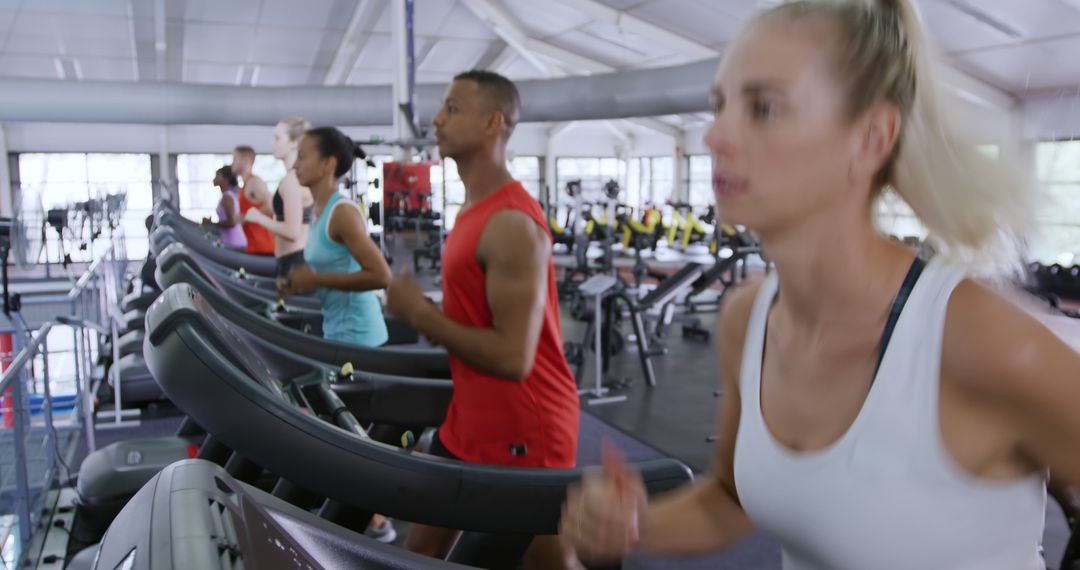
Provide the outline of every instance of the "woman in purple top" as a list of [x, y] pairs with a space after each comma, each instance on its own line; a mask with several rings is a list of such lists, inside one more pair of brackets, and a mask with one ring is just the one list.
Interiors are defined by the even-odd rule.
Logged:
[[217, 222], [213, 222], [210, 218], [204, 218], [203, 223], [217, 227], [219, 231], [221, 240], [225, 246], [242, 250], [246, 247], [247, 241], [242, 228], [242, 218], [240, 214], [237, 184], [237, 179], [229, 166], [224, 166], [216, 171], [214, 181], [215, 186], [219, 187], [222, 194], [221, 199], [216, 209]]

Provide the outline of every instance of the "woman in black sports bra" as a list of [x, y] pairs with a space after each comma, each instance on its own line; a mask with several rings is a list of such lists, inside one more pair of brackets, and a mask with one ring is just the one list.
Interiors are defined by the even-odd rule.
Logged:
[[298, 183], [293, 167], [296, 160], [299, 141], [311, 125], [299, 116], [281, 120], [275, 128], [272, 149], [274, 156], [283, 162], [287, 171], [272, 198], [274, 217], [270, 217], [255, 209], [248, 210], [244, 220], [263, 226], [275, 236], [275, 256], [277, 263], [277, 277], [284, 280], [294, 267], [304, 262], [303, 255], [314, 202], [309, 190]]

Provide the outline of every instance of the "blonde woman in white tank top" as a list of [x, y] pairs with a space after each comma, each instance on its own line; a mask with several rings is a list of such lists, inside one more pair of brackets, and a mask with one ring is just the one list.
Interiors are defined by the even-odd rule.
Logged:
[[[685, 490], [648, 501], [640, 477], [608, 449], [603, 468], [569, 491], [561, 531], [570, 564], [612, 562], [635, 550], [671, 556], [717, 552], [762, 527], [781, 542], [785, 569], [1039, 569], [1047, 470], [1065, 482], [1080, 482], [1080, 356], [1028, 314], [970, 276], [1020, 262], [1016, 247], [1030, 223], [1033, 197], [1014, 173], [957, 137], [938, 98], [920, 24], [907, 0], [809, 0], [786, 3], [754, 19], [728, 50], [713, 85], [716, 119], [706, 136], [714, 163], [714, 191], [724, 221], [756, 229], [777, 271], [767, 279], [730, 292], [719, 316], [718, 339], [724, 387], [714, 468]], [[930, 230], [941, 253], [919, 271], [914, 252], [878, 234], [872, 218], [873, 204], [887, 186], [896, 191]]]

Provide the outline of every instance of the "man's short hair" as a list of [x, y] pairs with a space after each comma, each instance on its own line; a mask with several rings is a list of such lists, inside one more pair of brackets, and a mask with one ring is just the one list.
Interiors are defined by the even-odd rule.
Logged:
[[235, 147], [233, 152], [239, 155], [244, 156], [253, 160], [256, 156], [256, 153], [253, 147], [245, 145], [240, 145]]
[[520, 119], [521, 103], [519, 91], [513, 82], [501, 74], [485, 70], [471, 70], [459, 74], [454, 77], [454, 81], [465, 80], [472, 81], [476, 83], [482, 96], [486, 99], [494, 111], [498, 111], [503, 115], [508, 134], [512, 132]]

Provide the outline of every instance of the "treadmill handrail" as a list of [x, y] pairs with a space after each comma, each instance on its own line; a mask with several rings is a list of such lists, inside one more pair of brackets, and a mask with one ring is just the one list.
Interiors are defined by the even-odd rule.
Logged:
[[[162, 287], [167, 287], [176, 283], [185, 283], [196, 289], [203, 297], [229, 320], [253, 334], [274, 345], [285, 347], [296, 353], [318, 361], [339, 366], [350, 361], [358, 369], [368, 372], [388, 374], [407, 375], [404, 371], [420, 369], [435, 372], [449, 369], [448, 355], [441, 349], [408, 349], [391, 346], [372, 348], [314, 337], [263, 317], [237, 303], [215, 287], [187, 263], [171, 264], [170, 259], [184, 255], [182, 248], [174, 248], [165, 252], [159, 260], [159, 272], [167, 265], [173, 270], [161, 274]], [[441, 376], [423, 373], [422, 377], [449, 378], [448, 374]]]
[[[462, 463], [398, 449], [358, 437], [301, 411], [283, 399], [276, 398], [235, 365], [209, 340], [217, 334], [191, 309], [192, 318], [170, 318], [172, 298], [190, 294], [191, 288], [172, 287], [162, 295], [167, 300], [154, 305], [148, 316], [149, 333], [144, 345], [148, 366], [172, 400], [217, 439], [259, 465], [301, 487], [345, 504], [420, 523], [472, 531], [542, 534], [555, 534], [567, 485], [581, 479], [584, 469], [543, 469], [488, 466]], [[692, 479], [688, 467], [670, 458], [639, 464], [639, 468], [651, 491], [670, 490]]]

